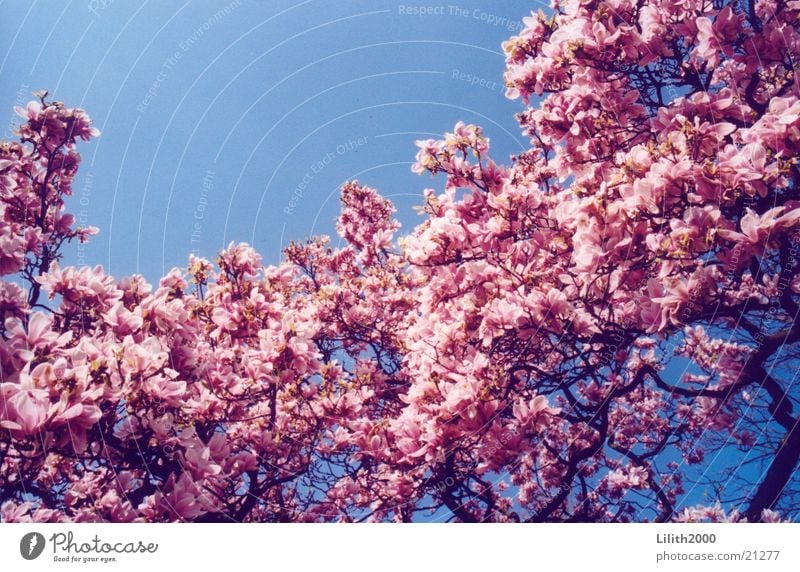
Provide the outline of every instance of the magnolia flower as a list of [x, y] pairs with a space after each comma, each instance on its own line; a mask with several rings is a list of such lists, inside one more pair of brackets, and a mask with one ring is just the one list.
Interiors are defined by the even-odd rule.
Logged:
[[10, 430], [12, 434], [19, 437], [31, 435], [40, 430], [46, 421], [50, 402], [48, 392], [42, 389], [24, 389], [15, 383], [8, 382], [0, 384], [0, 427]]

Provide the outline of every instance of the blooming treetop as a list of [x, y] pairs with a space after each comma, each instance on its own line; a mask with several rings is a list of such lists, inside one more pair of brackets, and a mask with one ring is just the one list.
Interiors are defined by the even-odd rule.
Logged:
[[[426, 190], [422, 223], [401, 238], [392, 203], [356, 181], [344, 185], [337, 229], [345, 245], [334, 250], [323, 236], [288, 246], [282, 263], [269, 267], [249, 245], [232, 243], [214, 262], [194, 257], [152, 286], [140, 276], [115, 278], [96, 268], [61, 267], [62, 246], [97, 232], [76, 226], [64, 207], [79, 161], [75, 141], [97, 135], [85, 113], [41, 98], [23, 110], [19, 141], [0, 145], [0, 276], [0, 334], [0, 515], [3, 521], [299, 521], [413, 520], [437, 511], [459, 521], [777, 520], [796, 517], [800, 450], [797, 385], [800, 225], [800, 92], [792, 63], [800, 54], [800, 1], [555, 1], [552, 14], [531, 14], [521, 33], [505, 43], [507, 95], [526, 104], [518, 119], [531, 147], [504, 166], [491, 160], [489, 142], [479, 127], [460, 123], [440, 140], [420, 141], [415, 171], [445, 175], [444, 191]], [[681, 376], [667, 363], [688, 364]]]

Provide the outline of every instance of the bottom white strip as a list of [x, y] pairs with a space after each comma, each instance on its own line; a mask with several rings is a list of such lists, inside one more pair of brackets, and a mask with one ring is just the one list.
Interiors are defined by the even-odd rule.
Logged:
[[480, 525], [415, 524], [411, 525], [192, 524], [89, 524], [59, 525], [33, 524], [0, 524], [0, 565], [4, 571], [69, 570], [107, 570], [111, 571], [172, 570], [285, 570], [334, 571], [433, 570], [495, 570], [532, 571], [556, 565], [571, 570], [617, 567], [622, 570], [800, 570], [800, 524], [604, 525], [600, 524]]

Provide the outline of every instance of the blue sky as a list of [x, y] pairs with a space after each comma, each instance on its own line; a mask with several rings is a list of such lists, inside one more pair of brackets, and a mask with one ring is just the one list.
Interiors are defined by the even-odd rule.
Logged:
[[230, 241], [252, 242], [268, 262], [276, 262], [288, 241], [316, 234], [334, 234], [338, 185], [352, 177], [375, 187], [395, 201], [405, 232], [420, 220], [411, 207], [420, 203], [423, 188], [442, 184], [409, 172], [416, 151], [412, 141], [450, 130], [457, 120], [481, 124], [492, 141], [495, 158], [504, 162], [526, 144], [513, 117], [521, 105], [503, 96], [501, 42], [521, 28], [521, 19], [542, 3], [526, 1], [409, 4], [387, 1], [170, 1], [74, 0], [70, 2], [0, 0], [0, 88], [0, 122], [8, 138], [13, 105], [26, 102], [33, 91], [47, 88], [56, 99], [87, 109], [103, 137], [81, 148], [84, 160], [71, 205], [81, 222], [99, 227], [102, 233], [83, 249], [68, 248], [66, 263], [101, 264], [114, 275], [140, 273], [153, 282], [174, 266], [183, 266], [190, 251], [210, 257]]

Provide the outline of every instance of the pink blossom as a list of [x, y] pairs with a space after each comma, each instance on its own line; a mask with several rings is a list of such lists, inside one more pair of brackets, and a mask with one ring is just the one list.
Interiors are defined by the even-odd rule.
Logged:
[[[20, 113], [19, 137], [0, 146], [0, 276], [0, 423], [2, 443], [3, 520], [32, 522], [159, 521], [403, 521], [440, 516], [461, 521], [776, 521], [790, 517], [794, 499], [790, 437], [797, 391], [788, 376], [798, 361], [789, 347], [800, 291], [798, 260], [800, 101], [791, 62], [800, 59], [800, 33], [795, 4], [688, 1], [556, 0], [551, 11], [525, 17], [523, 30], [504, 43], [506, 95], [522, 99], [518, 116], [523, 142], [510, 161], [500, 162], [481, 127], [461, 121], [439, 138], [419, 142], [413, 172], [439, 175], [419, 195], [419, 223], [402, 232], [393, 202], [355, 180], [341, 186], [337, 242], [323, 235], [289, 243], [275, 264], [268, 264], [250, 244], [232, 242], [214, 257], [194, 256], [151, 283], [143, 276], [111, 277], [101, 266], [61, 266], [70, 249], [94, 234], [70, 208], [81, 142], [99, 135], [86, 113], [40, 95]], [[732, 473], [747, 456], [758, 460], [759, 470]], [[708, 496], [708, 504], [685, 508], [686, 499]]]
[[8, 382], [0, 384], [0, 426], [15, 433], [26, 435], [32, 435], [40, 429], [47, 419], [47, 414], [50, 403], [47, 391], [40, 389], [23, 389], [17, 384]]

